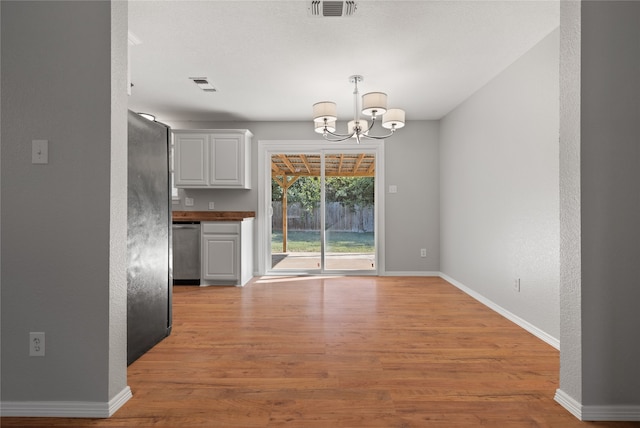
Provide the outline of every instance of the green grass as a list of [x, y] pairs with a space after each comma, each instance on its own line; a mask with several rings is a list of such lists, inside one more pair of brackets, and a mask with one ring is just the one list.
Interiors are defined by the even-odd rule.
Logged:
[[[373, 232], [328, 232], [327, 237], [328, 244], [327, 252], [348, 253], [374, 253], [374, 236]], [[319, 231], [289, 231], [287, 235], [287, 252], [320, 252], [320, 235]], [[272, 233], [271, 245], [273, 253], [282, 252], [282, 233], [278, 231]]]

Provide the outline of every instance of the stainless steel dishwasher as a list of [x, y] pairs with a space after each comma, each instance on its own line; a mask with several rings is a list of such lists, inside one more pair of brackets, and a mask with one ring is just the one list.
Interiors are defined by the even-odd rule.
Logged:
[[200, 268], [201, 264], [200, 251], [200, 222], [180, 222], [174, 221], [172, 230], [173, 248], [173, 281], [174, 285], [200, 285]]

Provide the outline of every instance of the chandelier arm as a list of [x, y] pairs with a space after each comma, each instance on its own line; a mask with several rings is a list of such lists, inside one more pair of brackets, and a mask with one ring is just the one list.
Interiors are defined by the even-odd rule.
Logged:
[[391, 137], [393, 134], [394, 133], [390, 133], [390, 134], [382, 136], [374, 136], [366, 134], [363, 134], [360, 136], [368, 139], [374, 139], [379, 140]]
[[[387, 135], [378, 136], [372, 135], [366, 134], [368, 133], [363, 133], [362, 136], [366, 138], [379, 140], [391, 137], [395, 131], [395, 126], [394, 126]], [[375, 112], [372, 116], [371, 121], [371, 125], [368, 130], [371, 130], [373, 127], [377, 118]]]
[[[326, 141], [333, 142], [339, 142], [344, 141], [349, 139], [355, 135], [355, 133], [349, 134], [341, 134], [335, 133], [329, 130], [326, 124], [326, 118], [325, 121], [325, 126], [323, 131], [323, 137]], [[328, 134], [334, 137], [338, 137], [336, 139], [328, 138]]]
[[392, 128], [390, 133], [386, 135], [379, 136], [375, 136], [366, 134], [362, 134], [362, 138], [363, 137], [371, 139], [379, 139], [377, 140], [388, 138], [392, 136], [395, 130], [395, 128]]
[[342, 138], [344, 139], [339, 141], [341, 141], [345, 140], [354, 136], [355, 134], [356, 133], [348, 134], [340, 134], [329, 131], [325, 126], [323, 134], [328, 134], [333, 136], [335, 137]]
[[[336, 139], [331, 139], [329, 138], [325, 135], [323, 135], [324, 139], [329, 142], [340, 142], [345, 141], [351, 138], [351, 136], [348, 136]], [[334, 135], [336, 134], [332, 134], [330, 135]]]

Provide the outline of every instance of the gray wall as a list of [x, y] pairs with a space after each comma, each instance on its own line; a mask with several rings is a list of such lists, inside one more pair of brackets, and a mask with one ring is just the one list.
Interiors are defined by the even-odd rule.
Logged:
[[638, 337], [640, 322], [638, 307], [640, 300], [640, 2], [595, 2], [582, 2], [581, 75], [581, 176], [582, 334], [583, 405], [603, 405], [621, 403], [640, 405], [640, 341]]
[[[1, 18], [1, 177], [1, 369], [3, 402], [38, 401], [106, 402], [126, 388], [126, 72], [127, 6], [125, 2], [17, 2], [1, 1]], [[49, 164], [31, 165], [31, 143], [33, 139], [49, 139]], [[32, 330], [46, 332], [46, 357], [28, 357], [29, 334]]]
[[[439, 271], [439, 212], [438, 121], [409, 121], [406, 127], [397, 131], [395, 135], [385, 141], [385, 172], [386, 192], [390, 184], [396, 184], [398, 193], [385, 195], [385, 236], [386, 272], [413, 273]], [[315, 133], [310, 120], [305, 122], [165, 122], [174, 129], [249, 129], [254, 135], [252, 142], [252, 164], [254, 168], [252, 176], [252, 190], [180, 190], [180, 204], [173, 205], [174, 210], [208, 210], [208, 203], [213, 200], [216, 210], [241, 210], [258, 211], [258, 182], [257, 177], [258, 153], [258, 140], [318, 140], [323, 138]], [[194, 207], [183, 206], [185, 195], [194, 199]], [[427, 248], [427, 258], [420, 258], [420, 248]]]
[[[555, 338], [559, 338], [559, 197], [558, 192], [559, 80], [559, 31], [555, 30], [497, 77], [441, 120], [440, 141], [441, 199], [441, 272]], [[521, 292], [515, 292], [512, 285], [517, 278], [521, 278]]]

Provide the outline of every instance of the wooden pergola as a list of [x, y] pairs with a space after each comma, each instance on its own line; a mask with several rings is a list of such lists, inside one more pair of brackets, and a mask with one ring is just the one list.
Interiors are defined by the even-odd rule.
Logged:
[[[274, 154], [271, 159], [271, 177], [282, 189], [282, 219], [283, 241], [283, 252], [287, 252], [287, 189], [301, 177], [319, 177], [321, 173], [321, 154]], [[375, 155], [367, 153], [342, 153], [325, 155], [325, 177], [375, 177]]]

